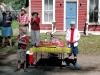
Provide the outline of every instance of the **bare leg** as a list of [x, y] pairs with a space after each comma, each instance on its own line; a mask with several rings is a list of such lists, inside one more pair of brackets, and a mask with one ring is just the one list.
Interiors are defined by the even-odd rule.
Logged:
[[15, 72], [20, 70], [20, 60], [18, 60], [17, 70], [16, 68]]
[[5, 37], [3, 37], [2, 40], [2, 47], [4, 47], [5, 39]]
[[7, 38], [9, 39], [10, 47], [12, 47], [12, 40], [10, 36]]
[[20, 69], [20, 60], [18, 60], [18, 69]]
[[24, 69], [26, 69], [26, 61], [24, 61]]
[[24, 61], [24, 72], [27, 72], [26, 67], [26, 61]]

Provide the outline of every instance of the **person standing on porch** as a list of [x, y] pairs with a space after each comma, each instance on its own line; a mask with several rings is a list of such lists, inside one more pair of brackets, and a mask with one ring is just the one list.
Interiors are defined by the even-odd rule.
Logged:
[[[80, 38], [80, 33], [79, 32], [75, 27], [75, 21], [71, 21], [70, 24], [71, 28], [68, 30], [67, 31], [66, 35], [66, 39], [68, 43], [68, 45], [71, 49], [71, 53], [69, 53], [68, 60], [66, 67], [67, 69], [70, 65], [71, 62], [73, 64], [75, 68], [78, 68], [77, 60], [78, 48], [78, 42]], [[72, 59], [72, 53], [74, 55], [74, 59]]]
[[29, 17], [25, 8], [22, 8], [21, 10], [21, 14], [19, 15], [17, 20], [18, 20], [19, 27], [25, 27], [27, 30], [27, 34], [28, 32], [28, 27], [29, 21]]
[[40, 24], [39, 26], [40, 22], [40, 18], [38, 17], [39, 13], [36, 11], [35, 10], [32, 14], [31, 23], [31, 36], [32, 42], [32, 46], [38, 46], [38, 44], [40, 40]]

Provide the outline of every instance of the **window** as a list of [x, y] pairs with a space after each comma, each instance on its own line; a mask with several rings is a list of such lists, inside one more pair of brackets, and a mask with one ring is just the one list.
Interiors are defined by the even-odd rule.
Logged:
[[89, 22], [92, 23], [98, 22], [98, 12], [99, 4], [99, 0], [90, 0], [89, 9]]
[[55, 1], [54, 3], [55, 0], [41, 0], [43, 1], [42, 6], [42, 19], [43, 21], [41, 22], [46, 23], [51, 23], [52, 21], [52, 19], [56, 18], [54, 17], [55, 13], [54, 14], [55, 6], [54, 8], [55, 4], [54, 5]]

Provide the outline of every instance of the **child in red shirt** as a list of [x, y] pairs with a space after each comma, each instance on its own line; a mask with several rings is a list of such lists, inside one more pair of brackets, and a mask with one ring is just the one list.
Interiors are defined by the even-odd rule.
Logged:
[[21, 61], [25, 62], [24, 63], [24, 72], [28, 71], [26, 69], [26, 48], [28, 44], [29, 40], [28, 36], [26, 35], [27, 31], [25, 27], [21, 27], [19, 30], [19, 33], [17, 41], [18, 39], [18, 50], [17, 54], [18, 64], [18, 68], [15, 70], [18, 71], [20, 70]]

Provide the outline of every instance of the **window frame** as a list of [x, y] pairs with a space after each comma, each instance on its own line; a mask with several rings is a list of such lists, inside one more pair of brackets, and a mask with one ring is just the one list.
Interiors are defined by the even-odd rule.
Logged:
[[[44, 22], [44, 1], [46, 0], [42, 0], [42, 24], [52, 24], [52, 22]], [[55, 0], [53, 0], [53, 20], [55, 20]]]
[[87, 21], [89, 25], [100, 25], [100, 5], [99, 5], [100, 4], [100, 0], [99, 1], [99, 2], [98, 6], [99, 4], [98, 8], [98, 22], [89, 22], [89, 12], [90, 12], [89, 8], [90, 4], [90, 0], [87, 0]]
[[[95, 21], [94, 16], [95, 16], [94, 13], [97, 13], [98, 14], [99, 10], [99, 3], [98, 4], [98, 9], [96, 10], [91, 11], [90, 8], [90, 6], [89, 7], [89, 21], [90, 23], [98, 23], [98, 15], [97, 16], [97, 22]], [[93, 13], [92, 17], [93, 15], [93, 17], [91, 22], [90, 21], [90, 13]], [[93, 3], [96, 1], [94, 0], [93, 0], [94, 2]], [[88, 4], [90, 5], [91, 5], [92, 4]], [[98, 2], [100, 1], [98, 0]], [[90, 1], [91, 1], [92, 0], [90, 0]]]

